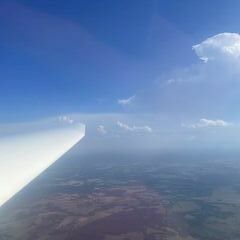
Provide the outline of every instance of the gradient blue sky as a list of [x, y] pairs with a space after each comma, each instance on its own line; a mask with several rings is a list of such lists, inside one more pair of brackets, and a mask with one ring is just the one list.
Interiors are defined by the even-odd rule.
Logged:
[[[119, 1], [103, 0], [83, 0], [77, 1], [69, 0], [13, 1], [0, 1], [0, 28], [1, 32], [0, 45], [1, 56], [0, 61], [0, 122], [25, 121], [68, 113], [87, 112], [93, 113], [114, 112], [129, 112], [133, 109], [123, 109], [121, 105], [117, 103], [117, 99], [126, 99], [134, 95], [143, 97], [139, 102], [144, 108], [135, 107], [133, 111], [148, 112], [155, 111], [158, 106], [153, 99], [148, 101], [148, 97], [144, 97], [153, 88], [156, 81], [165, 82], [175, 70], [187, 68], [193, 64], [199, 63], [199, 59], [191, 47], [210, 37], [223, 32], [239, 32], [240, 28], [239, 1], [231, 1], [149, 0], [123, 0]], [[171, 111], [181, 109], [181, 101], [173, 106]], [[212, 116], [218, 118], [217, 114]]]

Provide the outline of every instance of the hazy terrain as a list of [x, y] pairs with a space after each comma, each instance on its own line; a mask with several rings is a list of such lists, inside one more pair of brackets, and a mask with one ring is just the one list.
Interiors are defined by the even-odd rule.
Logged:
[[188, 152], [162, 153], [149, 151], [141, 152], [115, 152], [80, 153], [76, 149], [66, 155], [14, 198], [0, 210], [0, 240], [12, 239], [23, 240], [73, 239], [110, 240], [132, 240], [177, 239], [192, 240], [196, 239], [213, 240], [240, 239], [240, 183], [238, 154], [204, 152]]

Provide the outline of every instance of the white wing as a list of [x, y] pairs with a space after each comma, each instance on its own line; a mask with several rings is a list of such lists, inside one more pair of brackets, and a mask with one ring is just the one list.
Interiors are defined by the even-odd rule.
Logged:
[[15, 135], [0, 137], [0, 206], [4, 203], [31, 181], [54, 162], [77, 143], [85, 134], [85, 126], [80, 124], [69, 124], [65, 126], [59, 126], [52, 128], [43, 129]]

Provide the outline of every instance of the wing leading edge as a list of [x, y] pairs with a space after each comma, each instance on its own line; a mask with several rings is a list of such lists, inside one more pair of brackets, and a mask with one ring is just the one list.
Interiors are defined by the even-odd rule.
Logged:
[[72, 124], [31, 132], [9, 136], [7, 136], [0, 138], [0, 207], [15, 194], [30, 182], [53, 163], [60, 157], [69, 150], [85, 136], [85, 125], [79, 124]]

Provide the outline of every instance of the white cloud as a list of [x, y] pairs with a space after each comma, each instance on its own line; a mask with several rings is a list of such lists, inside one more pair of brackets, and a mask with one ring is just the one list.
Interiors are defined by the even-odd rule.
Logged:
[[214, 120], [202, 118], [203, 119], [201, 119], [196, 123], [191, 125], [190, 127], [192, 128], [196, 128], [211, 127], [227, 127], [233, 125], [230, 123], [220, 119]]
[[120, 128], [126, 130], [124, 131], [135, 132], [144, 132], [151, 133], [152, 131], [152, 129], [148, 126], [134, 126], [136, 125], [130, 126], [128, 125], [119, 121], [118, 120], [117, 124]]
[[193, 49], [200, 58], [201, 59], [206, 62], [215, 60], [238, 59], [239, 61], [240, 53], [240, 34], [236, 33], [221, 33], [207, 39], [199, 44], [193, 46]]
[[103, 125], [99, 125], [97, 128], [97, 132], [102, 135], [105, 135], [107, 132], [104, 126]]
[[58, 121], [64, 123], [73, 124], [74, 122], [74, 121], [71, 117], [64, 115], [65, 116], [60, 116], [58, 117]]
[[134, 95], [126, 99], [120, 99], [118, 100], [118, 104], [123, 105], [129, 105], [130, 104], [135, 100], [136, 96], [137, 95]]
[[203, 59], [205, 62], [200, 61], [187, 67], [177, 69], [173, 69], [169, 72], [164, 73], [160, 73], [158, 84], [155, 83], [149, 88], [144, 89], [138, 96], [136, 103], [138, 111], [143, 109], [151, 112], [165, 114], [174, 118], [182, 116], [189, 119], [199, 119], [203, 116], [221, 116], [224, 118], [239, 117], [239, 114], [235, 112], [238, 105], [238, 90], [240, 86], [240, 34], [236, 33], [222, 33], [206, 39], [193, 47], [193, 50], [199, 58]]
[[167, 80], [166, 83], [166, 84], [170, 85], [176, 83], [178, 81], [176, 79], [172, 78], [171, 78]]
[[117, 124], [119, 127], [125, 130], [129, 131], [133, 131], [133, 128], [129, 126], [128, 125], [123, 123], [119, 121], [118, 120]]

